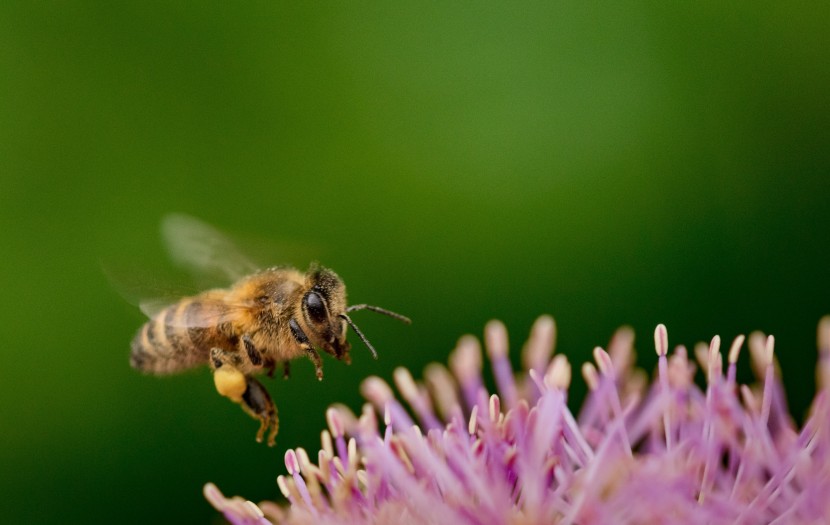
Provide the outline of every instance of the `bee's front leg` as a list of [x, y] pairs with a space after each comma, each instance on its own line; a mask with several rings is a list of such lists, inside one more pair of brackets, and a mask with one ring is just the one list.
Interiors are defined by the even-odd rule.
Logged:
[[267, 442], [269, 446], [274, 446], [276, 435], [278, 431], [278, 421], [276, 407], [264, 386], [255, 379], [245, 375], [237, 368], [238, 354], [214, 347], [211, 351], [210, 364], [214, 374], [214, 380], [217, 391], [222, 395], [241, 405], [244, 411], [261, 422], [256, 438], [258, 442], [262, 441], [265, 431], [271, 428]]
[[309, 358], [315, 366], [316, 374], [318, 380], [323, 380], [322, 360], [319, 354], [311, 344], [308, 338], [294, 319], [289, 320], [289, 325], [292, 334], [298, 344], [306, 353]]

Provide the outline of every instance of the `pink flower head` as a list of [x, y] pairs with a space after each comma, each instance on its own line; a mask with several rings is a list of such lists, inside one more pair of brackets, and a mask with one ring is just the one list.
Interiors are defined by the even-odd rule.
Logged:
[[[204, 488], [208, 500], [234, 524], [454, 524], [491, 525], [536, 523], [578, 525], [637, 524], [779, 524], [830, 524], [830, 316], [819, 323], [818, 391], [805, 424], [797, 429], [788, 412], [774, 354], [774, 338], [753, 332], [746, 343], [760, 384], [754, 387], [736, 384], [736, 363], [745, 339], [740, 335], [727, 350], [724, 364], [720, 337], [696, 348], [693, 359], [682, 346], [670, 354], [666, 326], [656, 327], [657, 377], [651, 383], [643, 371], [634, 367], [633, 332], [623, 328], [614, 335], [608, 349], [595, 348], [594, 360], [580, 369], [590, 391], [577, 416], [566, 405], [572, 369], [564, 355], [553, 355], [555, 325], [550, 317], [539, 318], [522, 352], [523, 371], [517, 375], [510, 366], [506, 328], [498, 321], [487, 324], [484, 340], [498, 393], [489, 393], [484, 385], [482, 353], [477, 339], [465, 335], [449, 358], [449, 369], [439, 364], [428, 365], [423, 382], [416, 382], [406, 369], [397, 368], [393, 378], [404, 404], [381, 378], [369, 377], [361, 387], [368, 402], [358, 417], [342, 406], [329, 409], [316, 464], [303, 449], [288, 450], [285, 457], [288, 474], [278, 478], [279, 488], [289, 502], [285, 508], [266, 501], [258, 506], [239, 498], [227, 499], [210, 483]], [[705, 390], [695, 384], [696, 361], [706, 377]]]

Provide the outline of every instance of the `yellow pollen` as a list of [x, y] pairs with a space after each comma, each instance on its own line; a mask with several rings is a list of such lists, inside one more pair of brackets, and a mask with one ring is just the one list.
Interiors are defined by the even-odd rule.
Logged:
[[240, 402], [246, 389], [246, 381], [245, 377], [240, 371], [233, 369], [222, 368], [214, 371], [214, 380], [217, 391], [222, 395], [236, 402]]

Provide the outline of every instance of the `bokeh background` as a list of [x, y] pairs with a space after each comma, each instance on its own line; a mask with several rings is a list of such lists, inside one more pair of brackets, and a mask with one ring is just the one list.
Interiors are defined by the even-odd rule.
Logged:
[[[637, 329], [642, 366], [653, 367], [652, 330], [659, 321], [667, 324], [671, 343], [691, 345], [718, 333], [725, 339], [760, 328], [775, 335], [794, 416], [802, 418], [814, 390], [815, 323], [830, 310], [830, 146], [830, 20], [827, 3], [730, 2], [658, 3], [431, 3], [141, 2], [25, 2], [0, 2], [0, 316], [4, 326], [0, 370], [0, 487], [4, 523], [220, 523], [200, 493], [205, 481], [255, 501], [280, 497], [275, 483], [286, 447], [317, 447], [327, 405], [338, 400], [358, 409], [360, 379], [373, 374], [389, 379], [395, 366], [408, 366], [417, 377], [427, 361], [444, 359], [462, 333], [478, 333], [491, 317], [505, 320], [517, 349], [536, 315], [549, 312], [558, 320], [560, 349], [578, 364], [625, 322]], [[352, 367], [327, 359], [323, 383], [315, 382], [310, 362], [295, 362], [292, 380], [267, 382], [280, 408], [282, 427], [276, 450], [254, 443], [256, 423], [214, 392], [208, 370], [162, 379], [140, 375], [127, 366], [128, 345], [142, 315], [115, 292], [101, 272], [101, 261], [116, 260], [151, 276], [165, 258], [158, 236], [159, 219], [170, 211], [187, 212], [228, 231], [289, 248], [268, 264], [319, 259], [344, 277], [353, 301], [376, 303], [412, 316], [411, 328], [366, 312], [355, 317], [381, 353], [376, 362], [356, 343]], [[575, 401], [585, 386], [576, 378]]]

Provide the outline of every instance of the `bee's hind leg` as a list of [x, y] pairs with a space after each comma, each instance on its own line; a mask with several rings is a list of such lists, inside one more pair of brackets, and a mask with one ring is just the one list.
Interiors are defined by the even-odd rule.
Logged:
[[276, 407], [268, 392], [260, 382], [251, 377], [246, 377], [247, 387], [242, 397], [241, 405], [245, 412], [254, 418], [260, 421], [260, 426], [256, 438], [257, 442], [262, 442], [265, 432], [270, 428], [267, 443], [269, 447], [275, 446], [275, 438], [278, 432], [279, 426]]
[[260, 421], [260, 427], [257, 433], [256, 441], [261, 442], [266, 431], [271, 428], [268, 438], [268, 446], [274, 446], [278, 428], [278, 420], [276, 407], [264, 386], [255, 379], [242, 373], [236, 366], [237, 355], [215, 347], [211, 352], [210, 364], [214, 372], [214, 380], [217, 391], [222, 395], [241, 405], [244, 411], [254, 418]]

